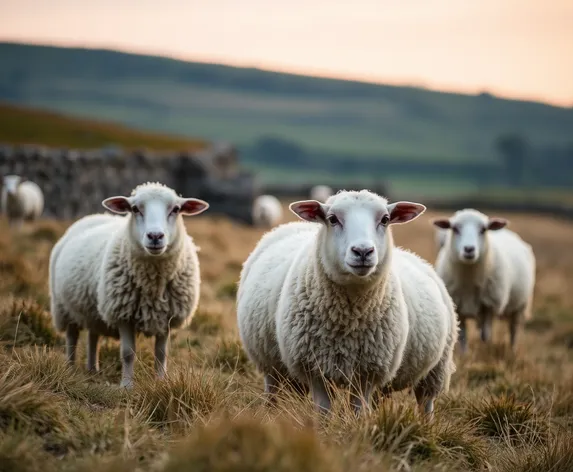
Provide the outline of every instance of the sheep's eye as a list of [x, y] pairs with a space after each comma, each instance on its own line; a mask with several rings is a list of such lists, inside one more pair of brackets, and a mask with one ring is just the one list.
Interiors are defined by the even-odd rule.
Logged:
[[335, 215], [329, 215], [327, 218], [328, 222], [333, 226], [340, 223], [338, 219]]
[[132, 211], [135, 215], [136, 214], [140, 213], [140, 211], [138, 207], [134, 205], [132, 207]]
[[180, 212], [181, 208], [180, 206], [175, 206], [172, 210], [172, 214], [176, 215]]
[[452, 227], [452, 230], [454, 234], [459, 234], [460, 232], [459, 228], [457, 227]]
[[389, 215], [384, 215], [381, 220], [381, 224], [384, 226], [387, 226], [390, 220], [390, 219]]
[[484, 234], [486, 231], [486, 227], [482, 226], [480, 229], [479, 234]]

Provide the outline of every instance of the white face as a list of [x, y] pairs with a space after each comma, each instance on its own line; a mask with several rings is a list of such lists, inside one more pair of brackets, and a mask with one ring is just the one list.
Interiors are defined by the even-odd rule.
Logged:
[[130, 197], [111, 197], [102, 202], [103, 206], [113, 212], [120, 214], [131, 213], [130, 227], [132, 236], [146, 253], [153, 256], [163, 255], [168, 249], [182, 235], [178, 228], [179, 215], [196, 215], [206, 210], [209, 206], [206, 202], [192, 198], [182, 198], [167, 189], [145, 189]]
[[507, 221], [500, 218], [488, 218], [487, 216], [476, 211], [468, 211], [456, 214], [453, 218], [434, 220], [434, 225], [444, 229], [451, 229], [450, 243], [450, 248], [454, 253], [459, 261], [465, 264], [473, 264], [480, 260], [480, 258], [487, 248], [487, 232], [501, 229], [507, 225]]
[[15, 194], [19, 185], [21, 181], [22, 180], [20, 176], [10, 175], [6, 176], [5, 176], [3, 180], [4, 184], [4, 188], [5, 188], [8, 194]]
[[321, 255], [326, 272], [332, 280], [338, 283], [351, 283], [361, 279], [366, 280], [380, 273], [382, 264], [391, 243], [389, 228], [390, 224], [404, 223], [414, 219], [425, 211], [425, 206], [416, 203], [402, 202], [387, 204], [384, 199], [368, 192], [339, 193], [329, 205], [312, 200], [292, 203], [290, 209], [303, 220], [323, 223], [325, 228], [321, 235]]

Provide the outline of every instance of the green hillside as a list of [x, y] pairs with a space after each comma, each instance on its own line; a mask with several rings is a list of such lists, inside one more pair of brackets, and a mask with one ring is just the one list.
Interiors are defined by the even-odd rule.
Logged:
[[0, 142], [16, 145], [31, 144], [38, 144], [57, 147], [71, 147], [81, 149], [95, 148], [110, 145], [117, 145], [127, 149], [142, 148], [157, 150], [176, 149], [195, 150], [203, 148], [206, 144], [204, 141], [139, 131], [117, 124], [78, 118], [48, 111], [21, 107], [0, 103]]
[[45, 108], [74, 115], [119, 122], [139, 129], [185, 136], [200, 136], [206, 139], [230, 141], [239, 146], [246, 163], [270, 179], [278, 179], [283, 175], [303, 176], [328, 174], [329, 179], [397, 176], [407, 180], [432, 178], [439, 184], [445, 177], [463, 184], [462, 179], [489, 181], [497, 177], [499, 158], [492, 143], [503, 133], [517, 133], [535, 147], [565, 146], [573, 140], [573, 110], [539, 103], [501, 99], [488, 94], [470, 95], [437, 92], [418, 88], [390, 86], [296, 75], [108, 51], [0, 43], [0, 99], [16, 104]]

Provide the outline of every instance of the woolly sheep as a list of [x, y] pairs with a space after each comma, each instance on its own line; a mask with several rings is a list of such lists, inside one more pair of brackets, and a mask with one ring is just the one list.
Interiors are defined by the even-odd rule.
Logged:
[[324, 185], [317, 185], [312, 188], [310, 194], [310, 199], [318, 201], [324, 203], [333, 193], [332, 189], [328, 186]]
[[43, 211], [44, 205], [44, 199], [43, 192], [37, 184], [31, 181], [23, 180], [22, 176], [14, 175], [8, 175], [3, 177], [3, 183], [1, 199], [1, 207], [2, 211], [7, 217], [10, 225], [21, 226], [23, 220], [31, 221], [40, 217]]
[[456, 305], [460, 321], [460, 346], [463, 352], [467, 351], [466, 318], [475, 318], [481, 328], [481, 338], [485, 343], [490, 340], [493, 317], [502, 317], [508, 319], [511, 349], [515, 349], [517, 329], [521, 319], [530, 319], [535, 280], [536, 264], [534, 254], [530, 245], [525, 242], [514, 232], [506, 228], [508, 221], [502, 218], [490, 217], [474, 209], [464, 209], [455, 213], [452, 217], [432, 220], [435, 226], [444, 230], [448, 230], [445, 243], [438, 255], [435, 266], [438, 273], [443, 279]]
[[283, 211], [280, 201], [272, 195], [260, 195], [255, 200], [253, 204], [252, 215], [255, 226], [270, 228], [281, 222]]
[[455, 371], [453, 351], [457, 338], [457, 322], [453, 303], [443, 283], [431, 265], [410, 252], [394, 247], [391, 225], [412, 221], [426, 210], [422, 204], [407, 202], [388, 203], [386, 199], [366, 190], [341, 192], [329, 198], [325, 204], [311, 200], [292, 203], [289, 208], [305, 222], [293, 222], [282, 225], [264, 235], [245, 263], [240, 278], [237, 300], [239, 332], [248, 356], [264, 374], [266, 393], [272, 397], [279, 389], [281, 376], [295, 380], [310, 388], [315, 405], [321, 411], [328, 411], [331, 405], [325, 380], [343, 386], [351, 385], [353, 406], [358, 411], [368, 404], [373, 386], [396, 390], [412, 386], [421, 409], [432, 415], [434, 398], [442, 391], [448, 391], [450, 375]]
[[121, 215], [97, 214], [82, 218], [71, 226], [53, 248], [50, 258], [50, 278], [51, 311], [55, 328], [66, 333], [66, 353], [71, 364], [75, 362], [77, 340], [81, 329], [88, 329], [88, 347], [87, 366], [90, 371], [98, 370], [98, 342], [100, 335], [120, 338], [120, 353], [122, 361], [122, 375], [121, 386], [132, 387], [136, 332], [141, 332], [146, 336], [155, 336], [155, 367], [159, 379], [165, 375], [168, 338], [170, 330], [186, 325], [190, 322], [198, 304], [200, 283], [200, 275], [197, 248], [186, 231], [182, 215], [198, 215], [210, 206], [202, 200], [180, 197], [171, 189], [159, 183], [146, 183], [136, 187], [130, 197], [118, 196], [108, 198], [102, 202], [104, 208]]
[[441, 228], [436, 227], [435, 230], [435, 238], [436, 246], [438, 251], [443, 247], [446, 241], [447, 237], [447, 230], [445, 230]]

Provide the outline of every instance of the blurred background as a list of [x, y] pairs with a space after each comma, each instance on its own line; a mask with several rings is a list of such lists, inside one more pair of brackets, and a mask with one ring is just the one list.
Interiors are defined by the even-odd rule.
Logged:
[[72, 217], [93, 210], [108, 194], [127, 193], [142, 180], [161, 180], [181, 192], [214, 201], [213, 209], [249, 221], [250, 203], [256, 194], [270, 193], [286, 199], [308, 193], [311, 185], [326, 184], [334, 188], [369, 188], [394, 198], [405, 198], [444, 208], [463, 206], [573, 214], [573, 3], [569, 0], [488, 0], [470, 3], [450, 0], [357, 1], [295, 0], [288, 2], [209, 0], [166, 0], [160, 4], [146, 0], [79, 2], [71, 0], [2, 0], [0, 40], [0, 173], [19, 173], [39, 182], [47, 195], [47, 213], [59, 216], [62, 196], [90, 193], [95, 201], [94, 208], [75, 202], [62, 215]]

